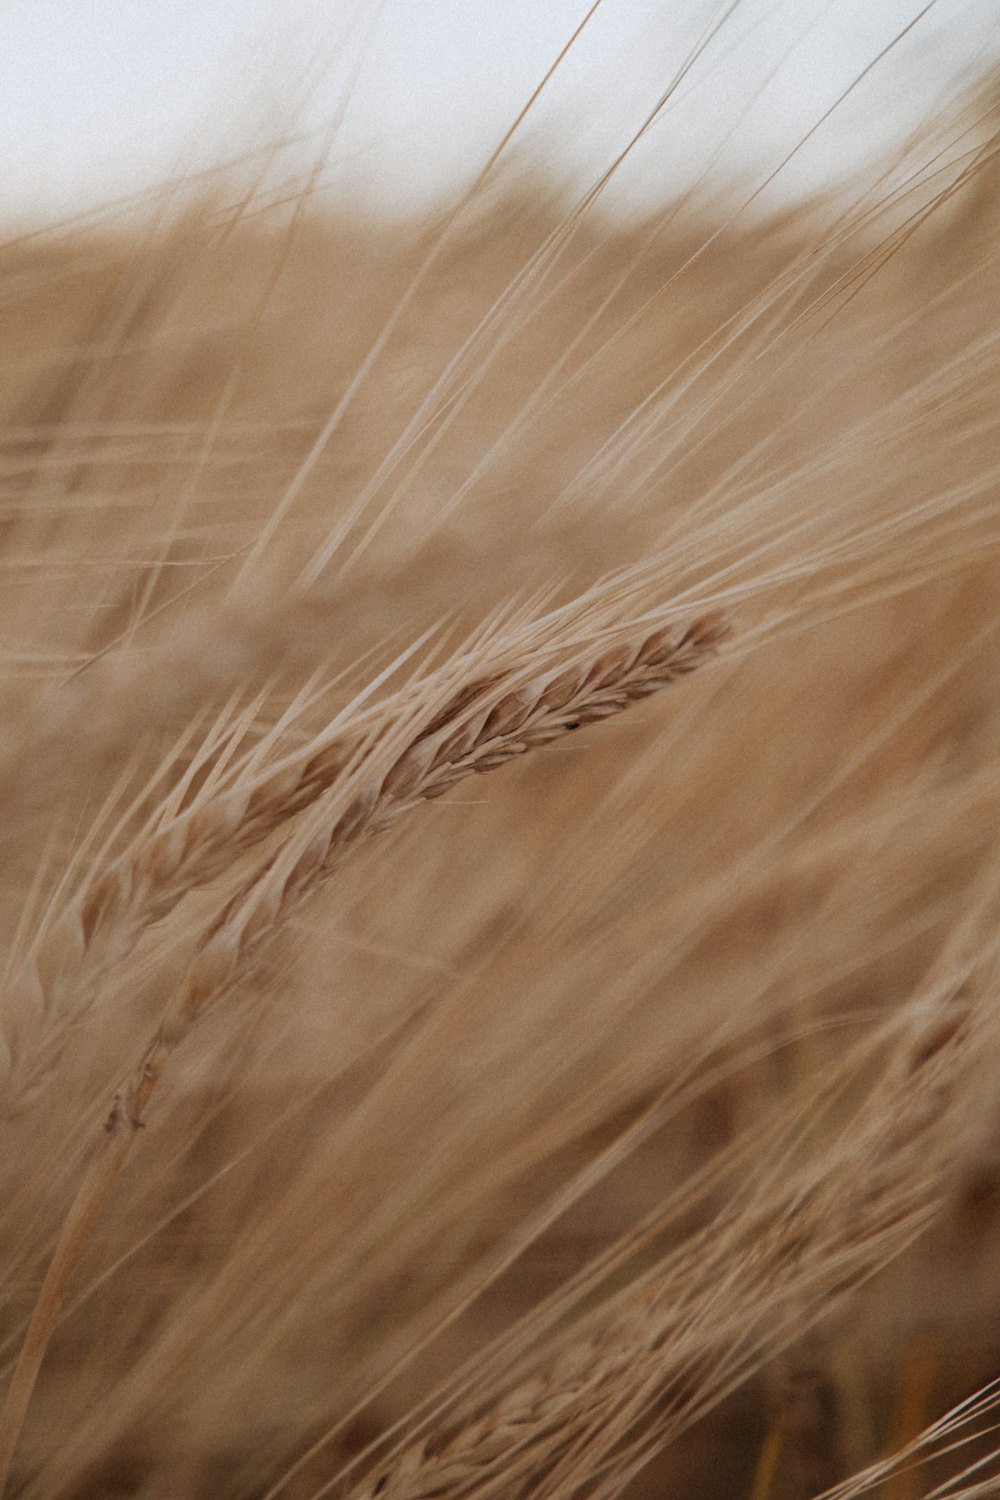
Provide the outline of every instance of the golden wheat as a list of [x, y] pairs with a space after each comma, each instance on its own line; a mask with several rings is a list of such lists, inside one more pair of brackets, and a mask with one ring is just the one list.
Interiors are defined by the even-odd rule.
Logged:
[[[739, 7], [723, 7], [601, 174], [577, 197], [517, 156], [518, 120], [447, 211], [394, 222], [319, 198], [324, 156], [289, 195], [278, 146], [110, 216], [0, 246], [7, 339], [0, 367], [1, 905], [7, 957], [0, 1039], [3, 1452], [11, 1492], [32, 1500], [137, 1494], [148, 1500], [315, 1500], [322, 1494], [793, 1500], [990, 1494], [997, 1261], [996, 821], [1000, 813], [997, 476], [996, 101], [989, 81], [954, 95], [892, 160], [793, 208], [768, 209], [768, 178], [696, 187], [640, 214], [610, 193], [739, 33]], [[639, 715], [619, 712], [713, 657], [735, 610], [741, 629], [717, 669]], [[549, 742], [559, 748], [493, 780], [477, 775]], [[571, 729], [610, 721], [582, 754]]]

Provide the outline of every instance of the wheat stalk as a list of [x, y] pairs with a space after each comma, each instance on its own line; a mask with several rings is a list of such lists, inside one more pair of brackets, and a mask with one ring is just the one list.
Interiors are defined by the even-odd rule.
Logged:
[[[501, 676], [473, 677], [451, 694], [427, 723], [411, 710], [399, 725], [390, 721], [354, 754], [346, 769], [336, 757], [313, 782], [329, 778], [334, 782], [284, 844], [226, 905], [208, 932], [160, 1026], [138, 1066], [119, 1090], [107, 1120], [107, 1148], [96, 1156], [72, 1206], [38, 1298], [0, 1418], [0, 1495], [5, 1489], [12, 1457], [38, 1374], [71, 1275], [100, 1208], [125, 1161], [153, 1091], [170, 1056], [199, 1017], [235, 986], [289, 914], [325, 882], [350, 850], [365, 839], [388, 828], [412, 806], [440, 797], [468, 776], [486, 772], [585, 725], [612, 716], [705, 664], [731, 631], [727, 619], [713, 612], [683, 626], [669, 625], [613, 642], [568, 666], [539, 675], [526, 675], [525, 666]], [[105, 899], [113, 904], [116, 885], [105, 886]]]

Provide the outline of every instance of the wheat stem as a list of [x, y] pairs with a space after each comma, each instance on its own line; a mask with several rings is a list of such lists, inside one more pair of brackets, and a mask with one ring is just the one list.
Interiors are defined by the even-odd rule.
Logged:
[[134, 1130], [119, 1129], [91, 1162], [66, 1219], [33, 1310], [24, 1341], [0, 1417], [0, 1496], [5, 1492], [10, 1466], [46, 1350], [59, 1315], [73, 1271], [88, 1239], [92, 1227], [128, 1154]]

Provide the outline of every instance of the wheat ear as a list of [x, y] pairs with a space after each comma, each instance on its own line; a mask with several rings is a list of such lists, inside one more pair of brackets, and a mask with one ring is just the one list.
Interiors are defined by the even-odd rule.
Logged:
[[[881, 1077], [844, 1129], [797, 1166], [787, 1159], [757, 1187], [733, 1188], [729, 1201], [707, 1224], [577, 1323], [554, 1335], [545, 1325], [560, 1316], [558, 1299], [513, 1332], [512, 1348], [540, 1336], [540, 1346], [498, 1374], [483, 1354], [463, 1396], [447, 1398], [421, 1420], [424, 1435], [402, 1441], [370, 1475], [349, 1489], [350, 1500], [496, 1500], [529, 1494], [543, 1500], [578, 1494], [588, 1479], [613, 1480], [600, 1493], [620, 1493], [655, 1448], [702, 1416], [774, 1353], [790, 1345], [928, 1226], [939, 1207], [974, 1083], [989, 1057], [976, 1007], [950, 1015], [947, 997], [930, 993], [910, 1017], [893, 1018], [834, 1067], [807, 1108], [816, 1130], [818, 1104], [835, 1105], [854, 1074], [883, 1054]], [[626, 1235], [623, 1256], [607, 1257], [602, 1273], [611, 1283], [635, 1272]], [[650, 1232], [671, 1221], [671, 1201], [644, 1226]], [[597, 1287], [584, 1277], [577, 1297], [591, 1300]], [[991, 1006], [993, 990], [984, 990], [980, 1004]]]
[[[7, 985], [4, 1028], [0, 1033], [0, 1074], [4, 1080], [0, 1116], [11, 1118], [30, 1104], [53, 1074], [67, 1038], [95, 1001], [104, 977], [128, 957], [142, 933], [169, 914], [190, 891], [213, 880], [254, 847], [343, 781], [344, 772], [357, 758], [366, 729], [396, 715], [405, 720], [414, 694], [413, 689], [395, 694], [380, 710], [348, 711], [308, 744], [178, 809], [168, 804], [111, 862], [97, 868], [42, 935]], [[464, 658], [417, 686], [417, 697], [429, 700], [440, 682], [448, 693], [432, 726], [421, 733], [421, 749], [410, 745], [408, 767], [420, 757], [434, 728], [463, 725], [498, 744], [478, 744], [474, 763], [446, 771], [443, 763], [428, 767], [427, 789], [409, 802], [443, 794], [452, 782], [471, 771], [486, 770], [490, 751], [504, 759], [531, 747], [512, 738], [524, 715], [532, 715], [531, 685], [508, 693], [510, 704], [496, 699], [516, 678], [502, 643], [492, 671], [480, 654], [478, 675], [471, 676]], [[671, 677], [693, 669], [724, 631], [720, 616], [707, 616], [684, 630], [673, 627], [603, 654], [603, 676], [594, 679], [581, 723], [606, 715], [663, 685], [655, 673], [669, 667]], [[545, 690], [554, 710], [559, 692], [577, 688], [582, 702], [589, 684], [564, 671]], [[538, 744], [567, 727], [535, 712], [531, 744]], [[382, 800], [399, 811], [407, 768], [400, 769], [394, 798], [390, 786]], [[471, 726], [461, 715], [475, 705], [483, 710], [483, 720]], [[542, 640], [546, 629], [560, 623], [559, 613], [535, 623]], [[466, 684], [455, 690], [446, 686], [463, 677]], [[341, 843], [351, 843], [349, 830], [341, 829]]]
[[[335, 784], [281, 848], [226, 906], [209, 930], [175, 998], [137, 1068], [117, 1094], [107, 1122], [108, 1142], [92, 1163], [71, 1208], [37, 1300], [0, 1419], [0, 1496], [4, 1493], [15, 1448], [41, 1364], [71, 1276], [94, 1221], [127, 1156], [149, 1100], [168, 1058], [201, 1014], [235, 986], [288, 914], [328, 879], [343, 857], [359, 842], [389, 827], [413, 805], [439, 797], [469, 775], [485, 772], [580, 727], [618, 713], [704, 664], [730, 632], [725, 617], [714, 612], [683, 626], [668, 626], [614, 643], [567, 668], [531, 678], [515, 670], [499, 678], [473, 678], [446, 701], [431, 721], [408, 733], [409, 722], [385, 725], [369, 746], [359, 748], [341, 786]], [[357, 789], [344, 806], [344, 788]]]

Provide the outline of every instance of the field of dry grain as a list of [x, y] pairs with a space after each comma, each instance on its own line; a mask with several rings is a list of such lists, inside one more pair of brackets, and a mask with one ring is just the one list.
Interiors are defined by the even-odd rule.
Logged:
[[139, 207], [1, 244], [0, 904], [6, 960], [0, 1051], [2, 1375], [11, 1393], [0, 1430], [11, 1495], [28, 1500], [275, 1500], [626, 1496], [630, 1500], [972, 1497], [996, 1493], [989, 1428], [1000, 1368], [1000, 939], [1000, 620], [998, 175], [995, 107], [986, 93], [962, 100], [878, 180], [768, 216], [699, 191], [625, 221], [600, 199], [574, 201], [537, 171], [499, 169], [454, 211], [399, 222], [302, 198], [261, 208], [252, 179], [171, 188]]

